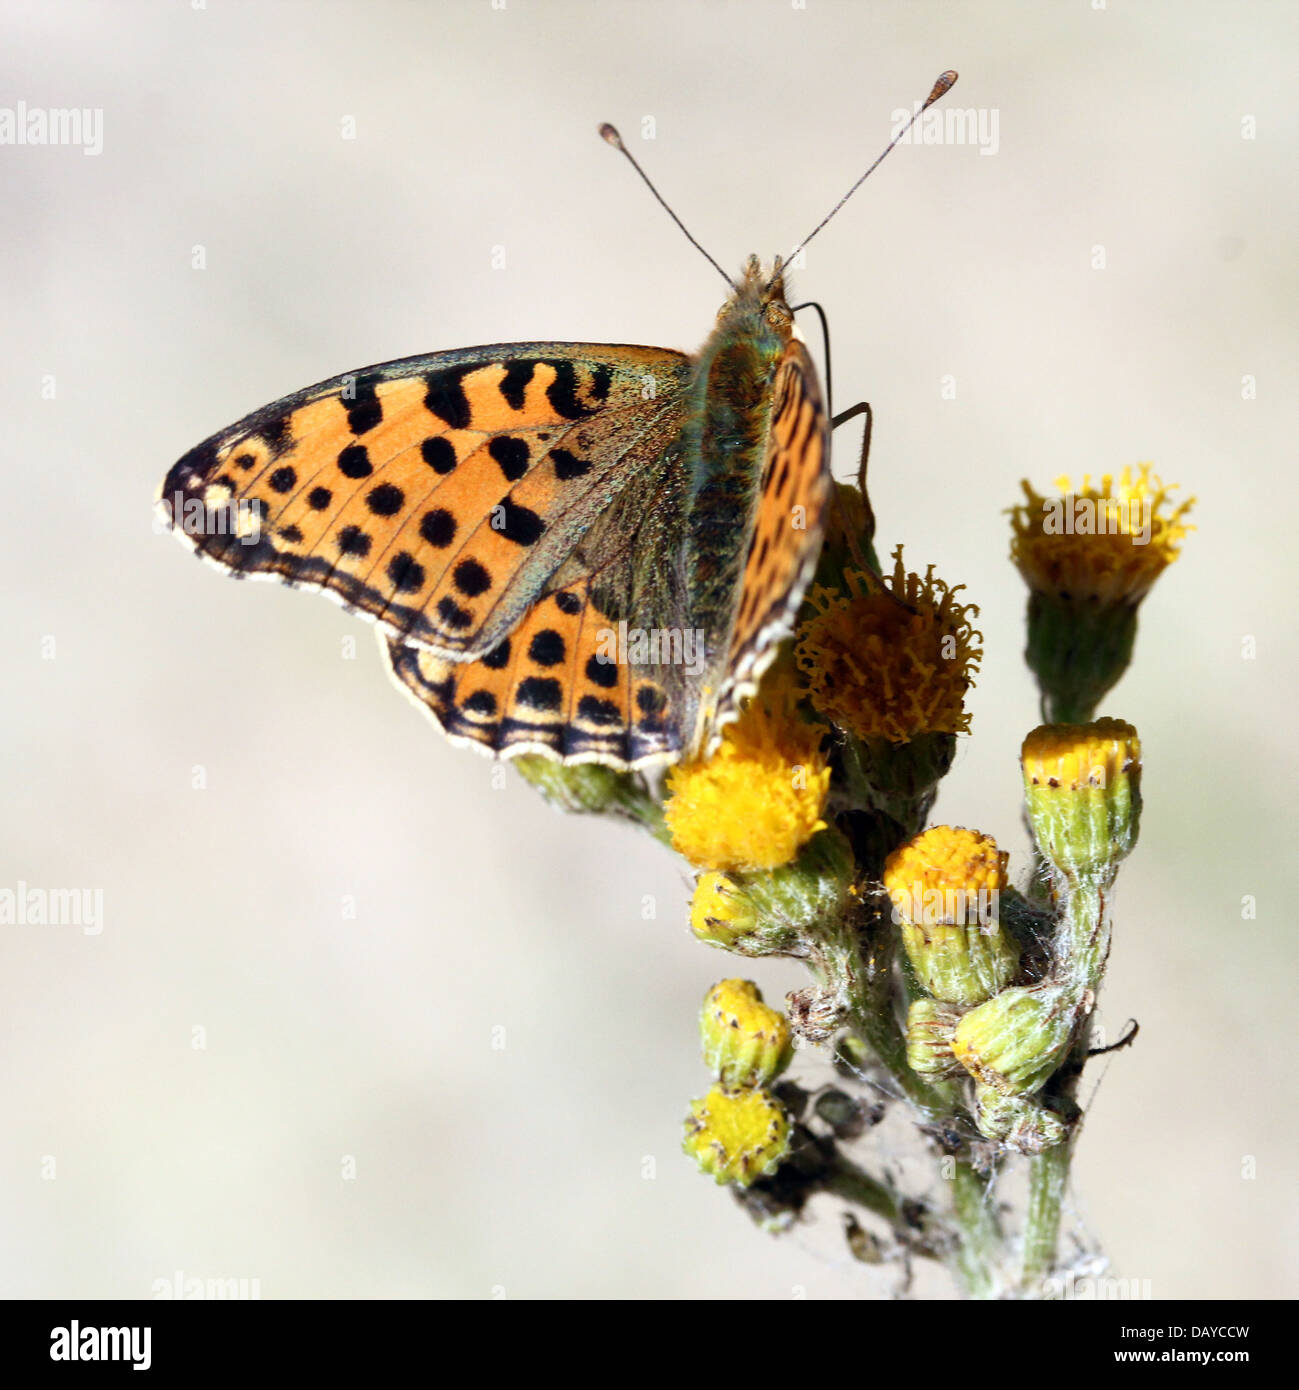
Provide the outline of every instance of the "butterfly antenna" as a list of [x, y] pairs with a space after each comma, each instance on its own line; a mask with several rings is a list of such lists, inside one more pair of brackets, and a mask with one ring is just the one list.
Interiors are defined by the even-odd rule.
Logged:
[[938, 77], [925, 101], [898, 132], [881, 153], [848, 190], [816, 227], [812, 230], [785, 260], [790, 261], [801, 252], [838, 212], [909, 130], [922, 113], [942, 97], [956, 82], [958, 75], [955, 70], [947, 70]]
[[731, 278], [688, 230], [675, 212], [658, 191], [638, 162], [625, 145], [617, 129], [611, 123], [604, 123], [599, 128], [599, 133], [604, 140], [624, 155], [657, 200], [691, 243], [719, 273], [731, 289], [736, 288]]

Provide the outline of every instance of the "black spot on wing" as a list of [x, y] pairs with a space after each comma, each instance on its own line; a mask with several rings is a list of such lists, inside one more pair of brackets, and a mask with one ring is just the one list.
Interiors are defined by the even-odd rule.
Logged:
[[592, 370], [591, 393], [594, 398], [602, 402], [607, 399], [612, 381], [612, 369], [606, 364], [599, 364]]
[[505, 638], [490, 652], [481, 658], [481, 664], [491, 669], [502, 669], [509, 663], [511, 652], [511, 646], [509, 638]]
[[449, 428], [462, 429], [469, 427], [471, 412], [463, 383], [464, 378], [478, 368], [473, 365], [459, 365], [430, 373], [426, 378], [427, 388], [425, 399], [426, 408], [444, 422]]
[[447, 626], [455, 630], [463, 630], [472, 624], [472, 614], [458, 605], [450, 596], [444, 596], [439, 602], [437, 610], [440, 616]]
[[338, 468], [347, 478], [360, 479], [369, 476], [373, 471], [366, 446], [353, 444], [344, 448], [340, 453], [338, 459]]
[[536, 363], [531, 361], [514, 361], [509, 363], [499, 388], [502, 396], [513, 410], [518, 411], [522, 409], [525, 401], [527, 388], [535, 374]]
[[419, 591], [425, 584], [426, 574], [423, 566], [419, 564], [409, 552], [400, 551], [388, 562], [387, 575], [397, 593], [411, 593]]
[[496, 697], [488, 690], [479, 690], [472, 693], [464, 702], [464, 708], [468, 711], [489, 717], [495, 715], [497, 707]]
[[556, 478], [561, 481], [568, 481], [583, 476], [590, 471], [592, 464], [590, 460], [579, 458], [566, 449], [555, 449], [551, 453]]
[[366, 497], [366, 504], [372, 513], [379, 516], [388, 517], [396, 515], [404, 504], [405, 496], [401, 488], [389, 483], [382, 483], [370, 490]]
[[361, 377], [352, 385], [350, 398], [346, 387], [341, 398], [347, 412], [349, 426], [354, 434], [360, 435], [376, 427], [383, 419], [382, 403], [377, 395], [376, 388], [377, 377]]
[[452, 472], [457, 464], [457, 457], [454, 445], [444, 436], [439, 435], [429, 437], [423, 440], [421, 446], [421, 454], [425, 463], [440, 475], [446, 475]]
[[467, 597], [476, 597], [485, 592], [491, 587], [491, 576], [483, 565], [471, 557], [467, 557], [456, 566], [452, 574], [453, 583], [459, 592]]
[[559, 680], [546, 677], [527, 677], [517, 686], [517, 700], [522, 704], [534, 709], [545, 711], [559, 711], [562, 701], [562, 689]]
[[345, 527], [338, 533], [337, 544], [341, 554], [360, 557], [366, 556], [370, 551], [372, 542], [370, 536], [355, 525], [350, 525]]
[[538, 665], [545, 667], [555, 666], [563, 662], [566, 654], [566, 645], [561, 634], [553, 629], [542, 629], [533, 636], [528, 651], [528, 658]]
[[577, 711], [578, 716], [595, 724], [610, 725], [621, 722], [622, 714], [617, 704], [591, 695], [586, 695], [578, 702]]
[[290, 418], [288, 414], [259, 422], [257, 432], [265, 442], [272, 458], [277, 458], [294, 444]]
[[426, 542], [436, 548], [443, 549], [450, 545], [457, 532], [457, 523], [451, 512], [444, 508], [436, 508], [426, 513], [422, 519], [419, 528], [421, 536]]
[[577, 395], [578, 375], [575, 363], [561, 359], [548, 362], [557, 374], [547, 390], [547, 397], [554, 411], [565, 419], [576, 420], [594, 413], [593, 409], [585, 405]]
[[503, 435], [492, 438], [488, 446], [488, 452], [500, 468], [503, 475], [507, 481], [514, 482], [523, 477], [528, 469], [530, 454], [527, 442], [517, 437]]
[[287, 493], [293, 489], [297, 481], [297, 475], [294, 468], [288, 465], [275, 469], [270, 475], [268, 481], [272, 490], [282, 494]]
[[618, 664], [601, 653], [591, 655], [586, 664], [585, 674], [591, 682], [604, 688], [611, 688], [617, 685], [619, 678]]
[[544, 522], [536, 512], [505, 497], [493, 512], [490, 525], [507, 539], [521, 546], [532, 546], [544, 532]]

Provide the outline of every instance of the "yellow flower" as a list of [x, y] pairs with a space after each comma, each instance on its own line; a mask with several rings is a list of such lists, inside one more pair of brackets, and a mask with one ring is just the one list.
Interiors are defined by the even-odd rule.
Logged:
[[1177, 485], [1165, 487], [1148, 462], [1124, 468], [1117, 481], [1106, 473], [1098, 489], [1091, 486], [1090, 474], [1083, 477], [1081, 490], [1074, 493], [1067, 475], [1056, 480], [1061, 497], [1040, 496], [1026, 479], [1022, 484], [1027, 501], [1010, 509], [1013, 531], [1011, 557], [1028, 584], [1035, 592], [1077, 600], [1138, 603], [1180, 551], [1180, 543], [1192, 528], [1183, 519], [1194, 503], [1193, 497], [1172, 506], [1171, 493]]
[[692, 1102], [682, 1148], [718, 1183], [732, 1182], [745, 1187], [777, 1167], [789, 1149], [790, 1123], [787, 1114], [775, 1097], [762, 1088], [729, 1088], [715, 1085], [706, 1097]]
[[973, 894], [985, 889], [1001, 891], [1007, 884], [1008, 852], [999, 850], [993, 838], [966, 828], [941, 825], [930, 828], [893, 852], [886, 863], [884, 880], [891, 893], [896, 891], [909, 901], [912, 892], [933, 889], [964, 888]]
[[862, 740], [882, 738], [900, 744], [925, 733], [967, 733], [970, 720], [962, 705], [981, 657], [981, 636], [968, 621], [978, 610], [955, 599], [962, 586], [952, 588], [934, 577], [932, 565], [923, 577], [905, 572], [899, 547], [894, 553], [894, 572], [883, 581], [855, 568], [843, 572], [847, 591], [816, 586], [806, 600], [815, 611], [800, 627], [795, 657], [807, 682], [810, 701], [817, 711]]
[[796, 709], [798, 693], [792, 682], [783, 675], [765, 682], [735, 722], [725, 728], [720, 746], [711, 758], [674, 767], [668, 772], [665, 817], [674, 847], [697, 868], [730, 871], [776, 868], [791, 862], [815, 832], [827, 826], [823, 814], [829, 790], [830, 769], [820, 750], [824, 728], [802, 721]]
[[1140, 771], [1141, 749], [1138, 734], [1133, 726], [1119, 719], [1104, 718], [1088, 725], [1043, 725], [1033, 730], [1024, 740], [1021, 754], [1026, 787], [1044, 786], [1076, 791], [1086, 787], [1106, 788], [1112, 786], [1120, 773], [1127, 773], [1134, 767]]
[[1141, 747], [1136, 729], [1122, 720], [1107, 718], [1085, 725], [1057, 724], [1036, 727], [1024, 740], [1021, 757], [1027, 809], [1037, 845], [1046, 859], [1069, 878], [1098, 875], [1111, 882], [1122, 859], [1133, 849], [1138, 833], [1140, 809]]
[[691, 928], [697, 940], [728, 948], [739, 938], [751, 932], [757, 924], [757, 915], [750, 900], [737, 883], [725, 874], [709, 871], [700, 876], [691, 901], [690, 916]]
[[727, 979], [716, 984], [706, 995], [700, 1015], [700, 1033], [705, 1062], [724, 1085], [749, 1087], [768, 1084], [787, 1067], [792, 1057], [792, 1037], [789, 1023], [782, 1014], [763, 1003], [761, 993], [753, 982], [740, 979]]
[[1018, 970], [1020, 952], [1014, 937], [1002, 929], [998, 914], [999, 894], [1006, 888], [1008, 855], [989, 837], [961, 827], [940, 826], [931, 828], [894, 851], [886, 862], [882, 880], [892, 901], [906, 954], [918, 979], [932, 997], [955, 1005], [978, 1004], [1007, 984]]

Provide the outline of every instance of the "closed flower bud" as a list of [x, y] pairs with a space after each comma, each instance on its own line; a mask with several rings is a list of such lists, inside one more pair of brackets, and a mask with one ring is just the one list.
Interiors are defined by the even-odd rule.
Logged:
[[966, 1005], [981, 1003], [1014, 977], [1019, 963], [1019, 945], [998, 919], [998, 896], [1006, 886], [1006, 854], [998, 850], [995, 841], [968, 829], [939, 826], [924, 832], [888, 856], [882, 879], [891, 899], [905, 950], [918, 981], [931, 996], [944, 1002]]
[[692, 1102], [682, 1149], [696, 1160], [701, 1170], [712, 1176], [717, 1183], [733, 1183], [743, 1187], [774, 1171], [789, 1152], [791, 1126], [786, 1112], [771, 1093], [761, 1088], [728, 1088], [717, 1085], [704, 1097]]
[[912, 1070], [923, 1076], [945, 1078], [964, 1075], [964, 1069], [952, 1052], [952, 1038], [961, 1016], [961, 1009], [934, 999], [917, 999], [909, 1006], [906, 1032], [907, 1060]]
[[741, 939], [752, 936], [759, 923], [753, 903], [740, 885], [732, 878], [720, 872], [710, 871], [700, 875], [691, 901], [690, 918], [692, 932], [699, 941], [727, 949], [743, 950]]
[[617, 771], [609, 767], [592, 763], [566, 765], [541, 755], [525, 755], [514, 760], [515, 769], [552, 805], [568, 813], [619, 814], [650, 822], [655, 818], [654, 803], [638, 774]]
[[1033, 1155], [1060, 1144], [1067, 1138], [1068, 1128], [1063, 1118], [1054, 1111], [1045, 1107], [1034, 1097], [1006, 1096], [991, 1087], [977, 1085], [975, 1093], [975, 1115], [977, 1128], [983, 1136], [999, 1143], [1005, 1148], [1020, 1154]]
[[955, 1029], [952, 1042], [953, 1054], [976, 1080], [1004, 1095], [1028, 1095], [1039, 1089], [1057, 1069], [1072, 1041], [1077, 1014], [1068, 993], [1057, 986], [1019, 987], [1008, 988], [964, 1015]]
[[750, 1087], [768, 1084], [787, 1067], [792, 1055], [792, 1038], [789, 1024], [783, 1015], [764, 1004], [759, 990], [750, 980], [728, 979], [718, 983], [706, 995], [700, 1015], [700, 1033], [705, 1061], [725, 1087]]
[[1098, 877], [1111, 880], [1119, 863], [1135, 845], [1139, 826], [1141, 753], [1137, 732], [1131, 725], [1116, 719], [1103, 719], [1087, 725], [1044, 725], [1032, 731], [1024, 741], [1021, 757], [1028, 814], [1040, 853], [1060, 872], [1073, 881]]

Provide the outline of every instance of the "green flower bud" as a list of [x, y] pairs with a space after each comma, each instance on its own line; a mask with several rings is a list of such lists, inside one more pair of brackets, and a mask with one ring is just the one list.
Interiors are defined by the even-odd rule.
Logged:
[[653, 823], [661, 814], [638, 774], [622, 772], [596, 763], [565, 765], [541, 755], [525, 755], [512, 760], [518, 773], [556, 808], [571, 813], [617, 813]]
[[744, 951], [744, 940], [753, 938], [759, 923], [758, 915], [753, 903], [736, 880], [720, 872], [710, 871], [700, 875], [691, 901], [690, 918], [692, 933], [702, 942], [730, 950]]
[[912, 1070], [921, 1075], [938, 1078], [959, 1077], [964, 1075], [964, 1069], [952, 1053], [952, 1038], [961, 1016], [961, 1009], [934, 999], [922, 998], [913, 1001], [909, 1007], [906, 1032], [907, 1060]]
[[726, 1088], [719, 1085], [691, 1104], [691, 1113], [687, 1120], [683, 1149], [718, 1183], [734, 1183], [743, 1188], [776, 1169], [790, 1151], [791, 1127], [787, 1114], [772, 1094], [762, 1088]]
[[1017, 1153], [1032, 1155], [1063, 1143], [1068, 1135], [1067, 1123], [1058, 1113], [1043, 1106], [1035, 1097], [1007, 1096], [990, 1087], [975, 1085], [975, 1115], [977, 1128], [984, 1137], [1000, 1143], [1005, 1148]]
[[1027, 1095], [1039, 1089], [1058, 1067], [1070, 1047], [1078, 1014], [1068, 993], [1058, 986], [1010, 987], [964, 1015], [955, 1029], [951, 1047], [956, 1058], [976, 1080], [1004, 1095]]
[[816, 833], [793, 863], [773, 870], [738, 873], [704, 872], [698, 880], [691, 908], [691, 928], [697, 940], [745, 955], [754, 956], [784, 953], [792, 948], [801, 932], [840, 920], [850, 906], [856, 869], [851, 847], [839, 831], [827, 829]]
[[1039, 851], [1058, 871], [1074, 882], [1090, 878], [1112, 879], [1119, 863], [1137, 842], [1140, 806], [1140, 744], [1135, 728], [1119, 719], [1103, 719], [1087, 725], [1042, 725], [1025, 738], [1021, 758], [1028, 812]]
[[1020, 953], [1017, 941], [998, 919], [997, 897], [1006, 886], [1006, 856], [991, 838], [967, 829], [939, 826], [924, 832], [889, 855], [882, 879], [891, 899], [907, 956], [919, 984], [933, 997], [949, 1003], [968, 1005], [982, 1002], [1010, 981], [1018, 969]]
[[739, 979], [727, 979], [716, 984], [706, 995], [700, 1015], [699, 1026], [705, 1061], [725, 1087], [750, 1087], [768, 1084], [787, 1067], [792, 1056], [792, 1039], [789, 1025], [784, 1016], [763, 1003], [761, 993], [753, 982]]

